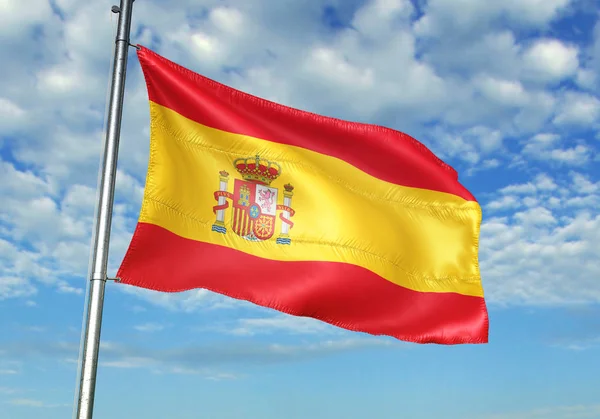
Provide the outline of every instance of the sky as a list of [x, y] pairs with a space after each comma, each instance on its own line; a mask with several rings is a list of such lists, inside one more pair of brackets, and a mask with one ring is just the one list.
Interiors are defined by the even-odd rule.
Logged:
[[[136, 0], [131, 39], [192, 70], [249, 93], [305, 110], [340, 118], [383, 125], [411, 134], [459, 172], [460, 180], [477, 198], [483, 211], [480, 245], [481, 274], [490, 316], [490, 342], [486, 345], [441, 346], [409, 344], [388, 338], [344, 331], [311, 319], [293, 317], [201, 290], [176, 294], [156, 293], [114, 283], [107, 284], [94, 417], [127, 418], [289, 418], [600, 419], [600, 5], [597, 0], [277, 0], [180, 0], [176, 2]], [[111, 2], [96, 0], [0, 0], [0, 417], [4, 419], [64, 418], [72, 413], [96, 192], [117, 17], [110, 12]], [[146, 90], [134, 49], [130, 50], [108, 272], [114, 276], [132, 236], [141, 203], [148, 159], [149, 115]]]

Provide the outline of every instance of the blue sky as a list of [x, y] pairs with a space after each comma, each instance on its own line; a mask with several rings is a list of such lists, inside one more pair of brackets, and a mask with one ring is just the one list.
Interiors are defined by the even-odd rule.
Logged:
[[[490, 344], [452, 347], [416, 345], [340, 330], [312, 320], [287, 316], [200, 290], [179, 294], [161, 294], [108, 283], [96, 401], [96, 416], [116, 418], [378, 418], [537, 419], [600, 418], [600, 169], [600, 8], [596, 0], [377, 0], [245, 1], [181, 0], [177, 2], [137, 0], [134, 7], [132, 39], [189, 68], [247, 92], [299, 108], [341, 118], [385, 125], [412, 134], [459, 171], [462, 183], [477, 196], [483, 210], [480, 250], [481, 273], [490, 312]], [[59, 0], [0, 0], [0, 261], [0, 418], [63, 418], [72, 412], [104, 116], [116, 18], [110, 13], [111, 2]], [[131, 237], [141, 202], [148, 154], [148, 100], [137, 60], [132, 50], [129, 63], [109, 269], [114, 275]]]

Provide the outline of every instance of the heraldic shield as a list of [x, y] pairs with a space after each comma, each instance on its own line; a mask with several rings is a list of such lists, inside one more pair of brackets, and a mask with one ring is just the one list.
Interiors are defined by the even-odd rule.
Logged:
[[275, 229], [276, 212], [278, 189], [242, 180], [236, 179], [234, 186], [232, 230], [237, 234], [245, 238], [250, 239], [267, 240], [273, 236]]
[[224, 171], [219, 172], [220, 178], [220, 189], [213, 194], [218, 204], [212, 208], [217, 218], [211, 229], [217, 233], [227, 234], [227, 228], [225, 222], [225, 212], [229, 205], [228, 199], [232, 200], [231, 228], [234, 233], [248, 240], [255, 241], [261, 241], [270, 239], [274, 236], [278, 222], [277, 211], [280, 211], [279, 218], [281, 222], [281, 232], [276, 241], [279, 244], [290, 244], [289, 230], [293, 227], [293, 223], [290, 219], [294, 214], [291, 204], [293, 193], [293, 186], [289, 184], [284, 185], [283, 198], [283, 204], [278, 204], [279, 189], [269, 185], [281, 175], [281, 168], [278, 164], [256, 156], [255, 158], [238, 159], [234, 161], [234, 166], [243, 179], [235, 179], [233, 193], [228, 191], [229, 173]]

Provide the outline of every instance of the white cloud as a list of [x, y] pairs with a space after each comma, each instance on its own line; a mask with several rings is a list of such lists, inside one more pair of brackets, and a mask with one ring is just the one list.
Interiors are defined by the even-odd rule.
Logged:
[[576, 172], [572, 172], [571, 175], [573, 182], [573, 191], [578, 194], [595, 194], [600, 191], [600, 182], [594, 183], [590, 181], [587, 177], [581, 174]]
[[598, 347], [600, 344], [600, 336], [589, 335], [582, 338], [560, 339], [553, 343], [552, 346], [578, 352], [587, 350]]
[[600, 100], [596, 97], [586, 93], [568, 92], [562, 98], [559, 107], [558, 113], [553, 122], [558, 125], [578, 125], [589, 126], [596, 125], [600, 119]]
[[259, 318], [242, 318], [237, 320], [235, 325], [224, 329], [228, 333], [239, 335], [244, 335], [249, 336], [259, 334], [267, 334], [281, 332], [285, 332], [293, 334], [305, 334], [326, 333], [336, 329], [320, 321], [310, 318], [285, 315], [278, 315], [273, 317]]
[[479, 419], [594, 419], [600, 416], [600, 405], [585, 405], [581, 404], [579, 405], [563, 406], [545, 407], [527, 411], [514, 412], [490, 415], [478, 418]]
[[574, 147], [563, 149], [555, 149], [550, 152], [550, 156], [553, 160], [565, 163], [572, 164], [579, 164], [587, 162], [589, 159], [589, 155], [590, 151], [588, 147], [580, 144]]
[[510, 0], [503, 3], [508, 15], [517, 21], [525, 22], [534, 25], [542, 25], [548, 23], [559, 15], [561, 11], [571, 3], [571, 0]]
[[478, 77], [474, 82], [475, 86], [485, 95], [490, 99], [499, 103], [509, 106], [522, 106], [528, 101], [528, 95], [521, 83], [518, 81], [502, 80], [487, 76]]
[[437, 128], [431, 135], [435, 140], [435, 144], [439, 146], [440, 151], [438, 153], [442, 158], [449, 157], [462, 160], [469, 163], [471, 167], [477, 167], [480, 171], [485, 167], [489, 168], [498, 167], [495, 162], [476, 165], [485, 157], [502, 148], [503, 144], [503, 135], [501, 131], [492, 129], [488, 127], [477, 125], [463, 131], [452, 132], [450, 129], [445, 129]]
[[[543, 29], [571, 3], [567, 0], [510, 0], [502, 2], [431, 0], [423, 6], [424, 15], [413, 25], [415, 9], [409, 0], [370, 0], [344, 18], [352, 28], [331, 29], [321, 25], [322, 4], [288, 1], [276, 9], [259, 1], [237, 2], [234, 8], [216, 0], [197, 1], [183, 0], [175, 8], [152, 0], [135, 5], [134, 41], [156, 46], [161, 54], [192, 69], [255, 94], [320, 113], [393, 126], [416, 136], [445, 158], [465, 166], [468, 174], [488, 169], [501, 169], [515, 143], [540, 132], [554, 132], [546, 123], [551, 118], [558, 127], [593, 127], [598, 121], [598, 100], [593, 91], [557, 93], [545, 84], [571, 78], [590, 90], [597, 72], [592, 63], [585, 62], [579, 48], [557, 39], [535, 38], [529, 45], [520, 38], [524, 29]], [[5, 294], [26, 296], [28, 287], [50, 286], [57, 291], [82, 293], [72, 278], [82, 278], [87, 269], [106, 94], [115, 23], [105, 3], [57, 0], [65, 21], [52, 14], [48, 1], [35, 0], [24, 9], [18, 2], [5, 0], [0, 18], [1, 56], [9, 58], [0, 69], [0, 146], [9, 151], [10, 161], [0, 162], [0, 192], [2, 196], [0, 235], [12, 248], [0, 257], [0, 278], [21, 278]], [[148, 119], [146, 91], [132, 49], [127, 85], [109, 269], [115, 270], [128, 245], [141, 199], [148, 154]], [[565, 224], [557, 210], [591, 209], [597, 192], [581, 179], [568, 186], [581, 192], [562, 194], [552, 178], [541, 178], [503, 190], [506, 196], [494, 198], [486, 207], [487, 212], [518, 207], [519, 215], [506, 221], [511, 234], [524, 234], [510, 224], [556, 230]], [[560, 138], [536, 136], [523, 147], [523, 167], [545, 170], [547, 164], [572, 167], [593, 160], [596, 146], [562, 131]], [[122, 287], [143, 300], [170, 310], [188, 312], [209, 308], [237, 306], [232, 300], [201, 291], [169, 295]], [[535, 224], [531, 210], [538, 207], [550, 210], [547, 224]], [[34, 41], [29, 35], [35, 26], [45, 35]], [[533, 188], [536, 196], [522, 197]]]
[[52, 17], [52, 11], [49, 2], [42, 0], [30, 0], [25, 8], [20, 0], [2, 0], [0, 3], [0, 37], [10, 37], [16, 35], [20, 35], [26, 32], [33, 25], [47, 22]]
[[551, 191], [556, 190], [557, 186], [553, 179], [548, 175], [544, 173], [537, 175], [534, 180], [536, 188], [542, 191]]
[[502, 202], [508, 202], [517, 207], [517, 211], [503, 217], [488, 216], [482, 223], [480, 245], [481, 271], [487, 298], [497, 304], [558, 305], [600, 302], [600, 287], [595, 279], [600, 277], [600, 268], [594, 261], [600, 259], [600, 248], [596, 243], [596, 237], [600, 237], [600, 217], [595, 210], [600, 204], [600, 197], [598, 185], [582, 174], [573, 172], [568, 180], [556, 180], [545, 174], [541, 174], [531, 181], [523, 184], [511, 185], [501, 189], [502, 197], [488, 205], [488, 212], [503, 209]]
[[240, 11], [234, 8], [222, 7], [216, 7], [209, 12], [209, 20], [220, 30], [233, 35], [240, 35], [243, 31], [245, 23], [245, 17]]
[[536, 207], [519, 212], [515, 213], [512, 217], [520, 224], [534, 226], [553, 225], [557, 222], [556, 218], [553, 216], [551, 211], [543, 207]]
[[[522, 65], [520, 53], [522, 48], [519, 44], [514, 33], [507, 28], [497, 29], [485, 27], [475, 34], [470, 34], [467, 39], [452, 32], [442, 34], [424, 48], [423, 52], [427, 62], [433, 63], [435, 67], [444, 73], [457, 73], [482, 77], [490, 77], [501, 80], [514, 80], [520, 76], [520, 69]], [[461, 50], [460, 54], [456, 54], [455, 50]], [[418, 23], [415, 29], [418, 35]], [[448, 49], [454, 46], [454, 51]], [[427, 38], [420, 41], [425, 43]]]
[[[199, 374], [208, 379], [232, 379], [240, 376], [223, 370], [225, 365], [270, 365], [280, 363], [291, 363], [343, 353], [358, 351], [365, 349], [406, 347], [406, 344], [388, 339], [369, 337], [357, 337], [355, 333], [353, 338], [305, 341], [295, 344], [284, 344], [269, 342], [250, 341], [246, 339], [233, 341], [219, 341], [203, 345], [155, 348], [147, 345], [137, 347], [114, 343], [101, 342], [102, 359], [99, 364], [104, 367], [131, 369], [145, 369], [157, 374]], [[15, 341], [10, 344], [0, 343], [0, 349], [5, 348], [3, 354], [6, 360], [16, 357], [23, 359], [29, 359], [41, 357], [60, 360], [71, 363], [76, 362], [72, 355], [77, 353], [78, 345], [73, 342], [52, 342], [34, 343]]]
[[521, 194], [530, 194], [535, 192], [536, 191], [536, 187], [534, 184], [530, 183], [525, 183], [527, 184], [519, 184], [511, 185], [504, 187], [500, 190], [501, 193], [505, 193], [510, 194], [510, 193]]
[[584, 69], [580, 68], [577, 73], [576, 77], [576, 81], [578, 85], [584, 89], [593, 89], [597, 82], [597, 76], [595, 72], [589, 69]]
[[[116, 185], [115, 187], [118, 192], [118, 196], [124, 198], [128, 198], [125, 200], [137, 204], [136, 209], [140, 207], [142, 201], [144, 190], [143, 186], [134, 178], [132, 176], [121, 170], [117, 171]], [[86, 191], [88, 199], [92, 197], [92, 191]]]
[[19, 372], [18, 370], [12, 369], [0, 369], [0, 375], [11, 375], [18, 374]]
[[82, 295], [83, 294], [83, 290], [82, 288], [74, 287], [70, 285], [64, 281], [58, 281], [57, 288], [58, 292], [70, 294]]
[[37, 290], [27, 279], [15, 277], [6, 277], [0, 276], [0, 300], [11, 298], [22, 297], [28, 297], [36, 293]]
[[40, 90], [46, 93], [56, 93], [60, 94], [73, 92], [80, 89], [85, 86], [85, 81], [81, 79], [81, 74], [73, 69], [71, 65], [67, 65], [62, 68], [58, 67], [42, 70], [37, 76]]
[[555, 109], [557, 101], [554, 94], [546, 91], [529, 89], [529, 99], [526, 106], [522, 107], [514, 118], [515, 130], [513, 131], [515, 135], [520, 136], [542, 130], [553, 113]]
[[496, 200], [490, 202], [486, 205], [486, 209], [495, 210], [514, 209], [520, 206], [519, 200], [515, 196], [505, 195]]
[[[577, 144], [571, 147], [565, 147], [561, 141], [561, 137], [555, 134], [540, 133], [529, 139], [523, 148], [522, 153], [532, 159], [552, 161], [559, 164], [570, 165], [581, 165], [587, 163], [591, 157], [592, 151], [586, 144]], [[516, 157], [521, 159], [521, 156]]]
[[537, 174], [532, 181], [525, 183], [508, 185], [500, 189], [499, 192], [504, 195], [508, 195], [512, 194], [517, 195], [532, 195], [538, 192], [547, 192], [556, 190], [558, 187], [552, 178], [545, 173]]
[[8, 99], [0, 97], [0, 130], [4, 131], [9, 132], [20, 126], [23, 122], [24, 118], [26, 115], [26, 111], [19, 106], [19, 105]]
[[590, 57], [589, 67], [589, 71], [594, 73], [595, 76], [596, 86], [598, 86], [598, 73], [600, 70], [600, 19], [597, 19], [593, 32], [593, 40], [592, 44], [588, 48], [588, 53]]
[[51, 408], [68, 407], [72, 405], [68, 404], [52, 404], [46, 403], [40, 400], [24, 398], [19, 398], [17, 399], [13, 399], [9, 401], [10, 404], [18, 406], [30, 407], [39, 408]]
[[340, 83], [343, 88], [350, 88], [367, 89], [372, 87], [374, 82], [373, 72], [370, 68], [362, 69], [358, 68], [349, 63], [336, 51], [328, 48], [321, 47], [317, 47], [310, 52], [306, 65], [307, 71], [313, 73], [317, 76], [325, 79], [330, 83]]
[[0, 178], [3, 180], [0, 183], [0, 192], [5, 198], [12, 197], [19, 199], [30, 199], [45, 193], [52, 193], [52, 188], [46, 180], [37, 176], [30, 171], [20, 171], [15, 168], [13, 164], [0, 160]]
[[197, 289], [179, 293], [165, 293], [127, 286], [119, 286], [120, 290], [133, 295], [154, 305], [176, 312], [192, 313], [201, 310], [211, 309], [230, 308], [245, 303], [202, 289]]
[[578, 51], [577, 47], [571, 45], [567, 45], [556, 39], [538, 39], [523, 53], [524, 68], [526, 75], [534, 80], [549, 81], [558, 81], [576, 74], [579, 65], [578, 58]]
[[441, 36], [452, 31], [463, 33], [470, 33], [487, 26], [499, 25], [503, 18], [508, 20], [509, 25], [536, 27], [545, 25], [555, 18], [563, 8], [569, 4], [571, 0], [509, 0], [501, 2], [490, 1], [486, 2], [475, 0], [429, 0], [425, 7], [425, 14], [418, 22], [416, 28], [417, 33], [429, 36]]
[[352, 26], [364, 35], [371, 38], [379, 38], [389, 36], [390, 31], [401, 24], [406, 24], [415, 11], [412, 3], [408, 0], [370, 0], [361, 8], [355, 14], [352, 21]]
[[212, 59], [219, 58], [224, 49], [224, 46], [220, 45], [217, 39], [201, 32], [194, 32], [190, 37], [192, 42], [192, 46], [197, 54], [199, 59]]
[[0, 209], [0, 221], [5, 223], [4, 236], [11, 241], [0, 239], [0, 274], [4, 282], [3, 294], [15, 297], [27, 297], [37, 289], [35, 282], [54, 286], [57, 291], [65, 293], [82, 294], [82, 289], [74, 286], [64, 279], [64, 276], [82, 276], [86, 271], [86, 267], [91, 229], [92, 207], [77, 200], [89, 189], [77, 184], [67, 190], [63, 202], [57, 201], [55, 183], [47, 177], [41, 177], [32, 172], [17, 170], [12, 164], [0, 161], [0, 173], [3, 179], [0, 190], [3, 196], [3, 205]]
[[144, 323], [146, 324], [142, 324], [134, 326], [134, 329], [141, 332], [155, 332], [162, 331], [165, 327], [164, 325], [157, 323]]
[[500, 166], [500, 162], [498, 159], [492, 158], [493, 159], [488, 159], [483, 161], [482, 163], [482, 167], [485, 169], [489, 169], [496, 168]]

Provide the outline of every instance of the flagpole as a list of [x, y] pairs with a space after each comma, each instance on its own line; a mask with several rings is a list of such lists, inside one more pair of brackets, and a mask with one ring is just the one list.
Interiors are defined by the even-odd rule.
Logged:
[[110, 234], [114, 196], [125, 82], [133, 4], [134, 0], [120, 0], [120, 7], [113, 6], [112, 11], [119, 14], [115, 44], [113, 70], [107, 119], [107, 126], [99, 185], [100, 190], [98, 196], [96, 225], [93, 242], [90, 275], [90, 287], [88, 299], [83, 349], [80, 365], [76, 419], [92, 419], [98, 361], [105, 286], [107, 279], [107, 270]]

